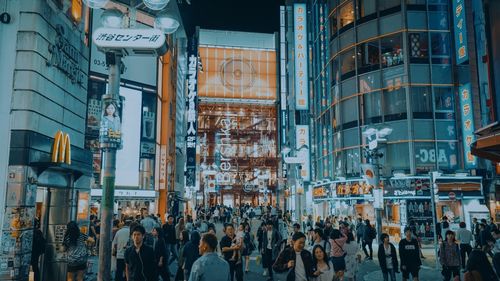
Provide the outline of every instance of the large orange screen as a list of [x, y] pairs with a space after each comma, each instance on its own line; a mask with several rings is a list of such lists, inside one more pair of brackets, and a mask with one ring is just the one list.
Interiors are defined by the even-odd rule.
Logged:
[[199, 51], [203, 68], [203, 72], [199, 72], [198, 89], [199, 97], [249, 99], [272, 100], [276, 100], [277, 86], [276, 52], [273, 50], [230, 48], [212, 47], [200, 46]]

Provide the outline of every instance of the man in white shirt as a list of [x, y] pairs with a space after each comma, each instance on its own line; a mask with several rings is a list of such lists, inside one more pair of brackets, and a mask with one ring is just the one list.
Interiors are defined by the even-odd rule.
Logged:
[[117, 260], [117, 266], [115, 276], [115, 281], [125, 281], [125, 252], [127, 248], [128, 243], [130, 240], [130, 228], [129, 228], [131, 221], [126, 219], [125, 226], [118, 230], [112, 242], [112, 250]]
[[461, 227], [456, 231], [456, 240], [458, 240], [460, 245], [461, 261], [462, 269], [465, 270], [466, 260], [465, 258], [467, 253], [467, 258], [469, 258], [469, 256], [472, 250], [471, 242], [473, 238], [472, 232], [470, 230], [466, 229], [466, 225], [465, 222], [460, 222], [459, 226]]
[[324, 233], [323, 235], [323, 230], [319, 228], [317, 228], [313, 230], [313, 243], [310, 248], [309, 251], [312, 253], [313, 248], [317, 245], [319, 245], [324, 248], [328, 256], [329, 257], [331, 250], [331, 246], [329, 241], [323, 239]]

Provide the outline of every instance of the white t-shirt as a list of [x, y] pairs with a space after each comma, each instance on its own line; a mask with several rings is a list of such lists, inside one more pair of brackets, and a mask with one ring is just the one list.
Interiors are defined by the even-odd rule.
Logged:
[[384, 244], [384, 249], [386, 261], [386, 265], [387, 269], [391, 269], [393, 268], [391, 252], [391, 248], [389, 244], [387, 249]]
[[130, 234], [130, 230], [128, 226], [126, 226], [117, 231], [111, 245], [115, 246], [116, 244], [117, 252], [116, 258], [119, 259], [124, 259], [125, 249], [126, 251], [128, 240], [129, 242]]
[[267, 249], [273, 250], [272, 249], [272, 232], [273, 234], [272, 229], [270, 232], [268, 229], [267, 234]]
[[300, 252], [294, 252], [296, 253], [295, 270], [295, 280], [298, 281], [307, 281], [306, 273], [305, 268]]

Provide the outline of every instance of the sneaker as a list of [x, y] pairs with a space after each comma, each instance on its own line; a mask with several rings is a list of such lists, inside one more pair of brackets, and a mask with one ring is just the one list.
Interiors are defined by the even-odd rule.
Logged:
[[267, 276], [267, 269], [265, 269], [263, 273], [263, 276]]

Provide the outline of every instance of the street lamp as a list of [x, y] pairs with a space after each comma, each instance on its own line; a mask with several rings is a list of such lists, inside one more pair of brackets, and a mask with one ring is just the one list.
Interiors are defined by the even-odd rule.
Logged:
[[109, 0], [83, 0], [84, 4], [90, 8], [97, 9], [104, 8], [106, 4], [107, 4]]
[[161, 30], [166, 34], [171, 34], [175, 32], [179, 27], [180, 25], [179, 21], [173, 13], [166, 11], [168, 12], [163, 12], [161, 13], [155, 18], [154, 23], [154, 27]]

